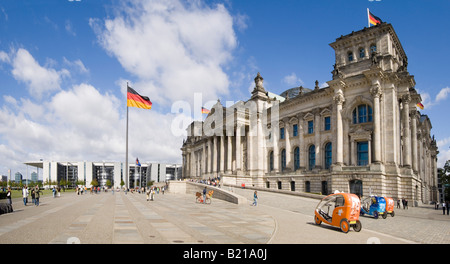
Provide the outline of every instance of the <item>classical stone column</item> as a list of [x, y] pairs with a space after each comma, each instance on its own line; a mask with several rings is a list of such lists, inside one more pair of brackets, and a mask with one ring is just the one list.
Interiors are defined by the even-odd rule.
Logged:
[[212, 140], [213, 139], [209, 138], [207, 140], [208, 147], [208, 151], [207, 166], [207, 171], [208, 173], [212, 173], [213, 172], [212, 169]]
[[403, 147], [404, 152], [403, 159], [403, 165], [406, 166], [411, 166], [411, 136], [409, 116], [409, 104], [411, 100], [411, 98], [409, 94], [407, 94], [402, 97], [403, 109], [403, 132], [404, 142]]
[[236, 166], [236, 172], [241, 171], [242, 167], [242, 157], [241, 138], [241, 125], [238, 124], [236, 127], [236, 133], [235, 148]]
[[373, 162], [381, 162], [381, 132], [380, 134], [381, 128], [381, 122], [380, 103], [380, 99], [382, 92], [380, 87], [379, 84], [376, 84], [371, 87], [370, 91], [373, 97], [373, 103], [374, 107], [373, 116], [373, 122], [374, 126], [373, 130], [374, 140], [374, 151]]
[[291, 166], [291, 153], [290, 134], [290, 126], [288, 118], [285, 118], [284, 123], [285, 123], [284, 127], [285, 133], [285, 143], [286, 161], [286, 170], [288, 170], [288, 171], [292, 169]]
[[417, 112], [415, 112], [411, 119], [412, 135], [411, 134], [412, 140], [412, 166], [414, 171], [417, 172], [418, 170], [418, 154], [417, 135], [417, 120], [415, 114]]
[[213, 160], [212, 158], [213, 178], [216, 175], [217, 171], [217, 162], [218, 158], [217, 145], [217, 136], [213, 136]]
[[207, 173], [206, 162], [207, 158], [206, 157], [206, 140], [203, 144], [202, 161], [202, 177]]
[[275, 126], [275, 129], [272, 129], [273, 150], [273, 172], [278, 173], [279, 171], [279, 155], [278, 142], [279, 126]]
[[232, 138], [233, 137], [229, 136], [227, 138], [227, 169], [227, 173], [231, 173], [232, 169]]
[[225, 136], [220, 136], [220, 168], [220, 172], [224, 172], [225, 170]]
[[343, 134], [342, 111], [342, 106], [345, 100], [344, 95], [341, 89], [339, 89], [335, 94], [334, 98], [334, 102], [336, 103], [336, 152], [336, 164], [341, 165], [343, 164]]

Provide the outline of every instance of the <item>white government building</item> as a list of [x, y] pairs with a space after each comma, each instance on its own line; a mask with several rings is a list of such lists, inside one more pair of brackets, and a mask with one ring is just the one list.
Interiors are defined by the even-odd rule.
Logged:
[[407, 56], [391, 24], [383, 23], [338, 38], [330, 46], [335, 50], [335, 66], [327, 87], [319, 88], [317, 80], [314, 89], [308, 89], [301, 86], [290, 89], [278, 95], [265, 91], [260, 73], [255, 77], [255, 86], [250, 99], [226, 107], [218, 100], [204, 121], [193, 121], [187, 129], [188, 135], [182, 145], [183, 175], [188, 178], [213, 178], [221, 175], [224, 184], [245, 185], [296, 191], [328, 194], [336, 190], [367, 196], [373, 194], [407, 199], [411, 204], [426, 203], [437, 200], [437, 149], [436, 140], [430, 136], [431, 122], [427, 115], [421, 114], [417, 105], [422, 100], [416, 89], [414, 77], [407, 70]]
[[148, 181], [159, 182], [181, 179], [182, 168], [180, 164], [152, 163], [141, 163], [141, 167], [133, 163], [129, 163], [129, 177], [128, 182], [126, 179], [124, 162], [103, 162], [81, 161], [76, 162], [56, 161], [40, 161], [36, 162], [26, 162], [25, 165], [36, 167], [42, 169], [43, 182], [60, 182], [60, 180], [64, 180], [68, 181], [70, 186], [75, 186], [77, 181], [83, 181], [84, 185], [90, 187], [93, 180], [96, 179], [100, 187], [106, 186], [108, 179], [114, 188], [121, 187], [122, 179], [126, 187], [132, 188], [137, 187], [146, 187]]

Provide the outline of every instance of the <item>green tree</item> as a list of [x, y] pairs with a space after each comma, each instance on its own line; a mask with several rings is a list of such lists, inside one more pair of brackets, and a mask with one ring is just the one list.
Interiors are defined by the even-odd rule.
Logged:
[[108, 179], [106, 182], [106, 186], [108, 186], [110, 188], [112, 185], [111, 181]]
[[440, 177], [442, 186], [444, 187], [444, 199], [446, 200], [450, 200], [450, 160], [447, 160], [443, 168], [439, 168], [438, 171], [438, 177]]
[[95, 187], [97, 187], [99, 184], [97, 180], [98, 179], [94, 179], [91, 181], [91, 185]]

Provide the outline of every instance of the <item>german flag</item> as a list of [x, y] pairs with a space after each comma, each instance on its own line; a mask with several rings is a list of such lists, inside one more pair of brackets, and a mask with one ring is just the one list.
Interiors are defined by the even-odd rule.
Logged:
[[417, 106], [422, 110], [424, 109], [424, 105], [423, 104], [419, 102], [418, 104], [417, 102]]
[[210, 110], [207, 109], [203, 107], [201, 109], [202, 114], [206, 114], [210, 113]]
[[152, 105], [152, 103], [148, 97], [139, 95], [135, 90], [128, 86], [127, 87], [127, 106], [130, 107], [134, 107], [146, 109], [151, 109]]
[[374, 15], [369, 11], [369, 22], [371, 25], [375, 25], [383, 23], [382, 22], [382, 20], [378, 17]]

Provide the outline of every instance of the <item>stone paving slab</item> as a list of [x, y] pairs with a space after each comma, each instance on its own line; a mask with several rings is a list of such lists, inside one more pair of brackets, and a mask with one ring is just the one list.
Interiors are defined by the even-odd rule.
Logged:
[[[377, 220], [367, 217], [360, 217], [364, 229], [358, 233], [352, 230], [346, 235], [338, 229], [324, 225], [317, 226], [313, 222], [313, 211], [319, 200], [295, 196], [265, 192], [259, 192], [259, 201], [258, 206], [232, 204], [215, 198], [211, 205], [195, 203], [195, 195], [165, 194], [156, 195], [155, 201], [146, 201], [146, 196], [142, 194], [110, 193], [77, 195], [73, 193], [63, 193], [60, 198], [42, 197], [40, 206], [24, 206], [21, 200], [13, 200], [14, 213], [0, 215], [0, 244], [62, 244], [69, 243], [96, 244], [276, 244], [284, 243], [289, 244], [357, 243], [364, 244], [369, 242], [394, 244], [425, 243], [450, 243], [450, 216], [442, 216], [442, 210], [438, 211], [426, 206], [396, 211], [396, 216]], [[253, 191], [245, 189], [234, 189], [235, 192], [252, 200]]]

